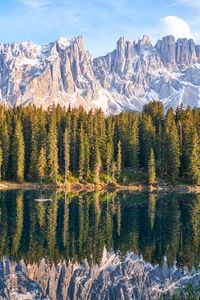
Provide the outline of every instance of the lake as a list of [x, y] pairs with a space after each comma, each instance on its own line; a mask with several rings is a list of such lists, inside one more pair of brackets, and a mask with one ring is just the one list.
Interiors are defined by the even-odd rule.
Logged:
[[[77, 196], [51, 191], [39, 191], [8, 191], [0, 193], [0, 299], [116, 299], [159, 299], [164, 294], [171, 294], [174, 290], [190, 285], [196, 288], [200, 282], [200, 195], [194, 194], [185, 194], [165, 193], [157, 194], [121, 192], [117, 193], [97, 193], [81, 194]], [[39, 198], [50, 199], [52, 201], [40, 202], [34, 200]]]

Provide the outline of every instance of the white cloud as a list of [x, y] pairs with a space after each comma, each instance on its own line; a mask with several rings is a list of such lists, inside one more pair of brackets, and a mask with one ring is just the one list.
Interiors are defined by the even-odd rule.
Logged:
[[30, 7], [31, 8], [38, 8], [50, 5], [53, 2], [50, 0], [18, 0], [18, 1], [26, 6]]
[[172, 35], [177, 39], [180, 38], [193, 38], [194, 40], [194, 37], [188, 24], [182, 19], [175, 16], [167, 16], [161, 19], [160, 20], [160, 26], [159, 28], [161, 36]]

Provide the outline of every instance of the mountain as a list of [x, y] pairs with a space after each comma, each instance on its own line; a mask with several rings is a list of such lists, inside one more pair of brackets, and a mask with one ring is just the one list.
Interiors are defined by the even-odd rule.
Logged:
[[153, 46], [148, 36], [144, 35], [142, 39], [136, 42], [127, 41], [124, 37], [120, 38], [114, 51], [104, 56], [93, 59], [89, 52], [84, 47], [84, 42], [82, 36], [70, 39], [63, 38], [42, 47], [31, 42], [0, 44], [0, 101], [8, 106], [12, 106], [34, 104], [46, 108], [50, 105], [57, 104], [68, 107], [69, 105], [73, 107], [82, 105], [87, 110], [100, 107], [107, 113], [116, 113], [126, 110], [141, 110], [143, 105], [150, 100], [162, 100], [166, 110], [169, 106], [174, 108], [182, 103], [186, 106], [200, 106], [200, 45], [195, 45], [194, 40], [182, 39], [175, 40], [174, 36], [165, 36]]
[[17, 263], [5, 258], [0, 261], [0, 299], [14, 300], [21, 299], [37, 300], [42, 299], [50, 300], [79, 299], [93, 299], [97, 300], [110, 299], [133, 299], [137, 300], [141, 299], [146, 300], [160, 299], [161, 295], [167, 292], [172, 295], [175, 290], [181, 287], [190, 284], [195, 287], [198, 286], [200, 278], [200, 272], [194, 269], [190, 271], [185, 269], [182, 272], [174, 266], [169, 268], [165, 260], [162, 266], [147, 264], [143, 259], [132, 253], [127, 254], [127, 257], [123, 260], [120, 259], [119, 255], [105, 251], [100, 265], [89, 266], [86, 260], [81, 264], [61, 262], [56, 265], [47, 262], [43, 259], [40, 263], [26, 264], [23, 260]]

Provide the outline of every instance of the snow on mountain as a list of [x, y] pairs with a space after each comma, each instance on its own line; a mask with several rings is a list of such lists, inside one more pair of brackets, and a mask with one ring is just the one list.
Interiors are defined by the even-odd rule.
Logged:
[[24, 105], [33, 104], [46, 108], [53, 104], [76, 107], [81, 105], [87, 110], [100, 107], [107, 113], [116, 113], [126, 110], [141, 110], [143, 105], [151, 100], [159, 100], [163, 101], [165, 108], [171, 107], [175, 108], [182, 103], [186, 106], [200, 106], [200, 46], [195, 44], [193, 40], [181, 39], [176, 40], [173, 36], [164, 37], [153, 46], [148, 36], [144, 35], [142, 39], [137, 42], [128, 41], [123, 37], [117, 42], [116, 49], [107, 55], [93, 59], [89, 52], [85, 50], [82, 36], [70, 39], [63, 37], [45, 46], [36, 45], [30, 41], [20, 43], [0, 44], [0, 101], [8, 106]]
[[173, 294], [175, 290], [192, 283], [194, 287], [198, 285], [200, 278], [200, 271], [194, 269], [190, 270], [184, 269], [183, 271], [178, 270], [176, 266], [169, 267], [165, 259], [162, 266], [154, 266], [146, 262], [140, 257], [132, 253], [128, 253], [124, 259], [121, 259], [119, 255], [114, 253], [108, 253], [105, 248], [103, 255], [102, 260], [100, 265], [89, 265], [86, 259], [83, 263], [61, 262], [56, 265], [48, 263], [43, 259], [40, 263], [26, 264], [23, 260], [17, 263], [5, 258], [0, 261], [0, 292], [3, 299], [50, 299], [54, 300], [58, 299], [62, 300], [67, 299], [126, 299], [142, 299], [147, 300], [152, 299], [160, 299], [162, 293], [166, 293]]

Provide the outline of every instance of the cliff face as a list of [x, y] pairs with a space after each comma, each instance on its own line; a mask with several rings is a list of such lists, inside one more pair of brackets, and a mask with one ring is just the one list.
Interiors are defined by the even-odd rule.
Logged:
[[51, 265], [42, 260], [40, 264], [26, 264], [22, 261], [18, 264], [5, 259], [1, 260], [0, 265], [0, 299], [51, 299], [55, 300], [74, 299], [142, 299], [147, 300], [159, 299], [162, 292], [167, 291], [171, 293], [180, 285], [191, 283], [196, 286], [200, 279], [200, 273], [194, 270], [189, 272], [186, 269], [183, 274], [174, 267], [169, 268], [165, 261], [162, 267], [147, 264], [137, 256], [133, 254], [128, 254], [124, 260], [121, 260], [118, 255], [107, 253], [105, 249], [100, 266], [89, 266], [86, 260], [83, 264], [76, 264], [69, 263], [67, 266], [65, 262], [56, 265]]
[[175, 108], [181, 101], [184, 105], [199, 106], [200, 102], [200, 46], [195, 44], [193, 40], [181, 39], [175, 40], [174, 36], [168, 36], [158, 41], [154, 47], [148, 36], [144, 35], [142, 39], [137, 42], [133, 42], [120, 38], [114, 51], [102, 57], [92, 59], [90, 53], [84, 49], [83, 37], [79, 37], [71, 39], [61, 38], [56, 41], [45, 46], [36, 45], [30, 42], [7, 44], [0, 44], [0, 101], [9, 106], [34, 104], [46, 108], [50, 105], [57, 104], [68, 107], [70, 104], [72, 107], [81, 105], [87, 110], [100, 107], [107, 113], [133, 109], [141, 110], [143, 104], [153, 99], [163, 101], [165, 108], [171, 106]]
[[92, 67], [91, 55], [84, 49], [82, 36], [70, 40], [62, 38], [46, 46], [37, 46], [30, 42], [26, 42], [21, 44], [0, 45], [0, 80], [1, 100], [9, 105], [26, 105], [30, 103], [40, 106], [41, 105], [45, 108], [52, 104], [69, 105], [76, 106], [83, 105], [86, 109], [93, 108], [91, 100], [97, 98], [100, 87], [99, 83], [95, 79]]

